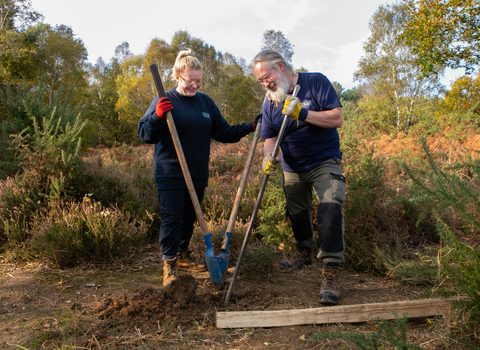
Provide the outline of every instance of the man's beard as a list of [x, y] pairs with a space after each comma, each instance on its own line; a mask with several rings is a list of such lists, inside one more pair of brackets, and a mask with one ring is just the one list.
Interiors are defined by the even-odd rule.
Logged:
[[283, 73], [279, 72], [278, 77], [279, 75], [279, 79], [273, 83], [277, 86], [275, 91], [272, 90], [268, 87], [266, 88], [269, 93], [269, 94], [273, 101], [280, 103], [284, 101], [286, 96], [289, 91], [289, 85], [288, 81], [286, 77]]

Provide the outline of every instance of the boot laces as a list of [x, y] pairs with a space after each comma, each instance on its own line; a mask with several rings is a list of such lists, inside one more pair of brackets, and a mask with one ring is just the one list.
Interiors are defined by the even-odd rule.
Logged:
[[336, 289], [338, 288], [337, 279], [336, 273], [332, 273], [325, 269], [322, 272], [322, 285], [328, 289]]

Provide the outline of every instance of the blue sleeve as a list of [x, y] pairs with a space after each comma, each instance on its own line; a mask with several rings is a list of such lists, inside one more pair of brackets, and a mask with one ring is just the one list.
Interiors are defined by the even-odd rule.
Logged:
[[338, 96], [333, 86], [326, 76], [320, 73], [308, 75], [312, 81], [308, 83], [312, 85], [312, 94], [315, 98], [318, 105], [318, 110], [321, 111], [327, 110], [331, 110], [338, 107], [342, 107]]
[[138, 124], [138, 133], [140, 140], [144, 143], [151, 144], [157, 144], [162, 137], [165, 128], [167, 124], [165, 118], [162, 119], [158, 118], [155, 112], [157, 103], [160, 97], [156, 97], [153, 101], [143, 117], [141, 119]]
[[260, 133], [260, 137], [264, 139], [275, 137], [278, 135], [278, 130], [274, 127], [273, 120], [274, 109], [271, 101], [267, 99], [264, 103], [262, 109], [262, 124]]

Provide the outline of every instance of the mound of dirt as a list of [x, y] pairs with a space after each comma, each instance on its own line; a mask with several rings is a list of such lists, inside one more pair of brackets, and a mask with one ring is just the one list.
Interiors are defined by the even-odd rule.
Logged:
[[182, 323], [190, 323], [192, 319], [184, 316], [190, 314], [185, 310], [192, 309], [197, 310], [192, 314], [198, 314], [199, 310], [208, 309], [209, 299], [216, 299], [201, 297], [196, 294], [197, 288], [197, 282], [193, 276], [188, 274], [182, 274], [166, 288], [156, 288], [150, 287], [142, 290], [136, 294], [130, 297], [126, 295], [117, 298], [106, 297], [96, 309], [95, 313], [99, 319], [120, 322], [127, 324], [136, 324], [151, 320], [173, 320]]

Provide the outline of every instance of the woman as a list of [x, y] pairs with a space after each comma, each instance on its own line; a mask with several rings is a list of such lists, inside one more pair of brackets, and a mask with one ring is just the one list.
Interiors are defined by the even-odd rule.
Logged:
[[179, 53], [175, 62], [171, 78], [177, 82], [177, 86], [166, 92], [166, 97], [155, 98], [138, 125], [138, 133], [143, 143], [155, 144], [154, 153], [154, 173], [162, 219], [160, 231], [160, 246], [164, 261], [163, 286], [169, 285], [177, 277], [177, 267], [197, 271], [206, 271], [206, 266], [195, 263], [190, 255], [189, 245], [193, 232], [193, 227], [196, 216], [166, 120], [166, 112], [171, 111], [199, 201], [203, 199], [205, 189], [208, 185], [210, 146], [211, 139], [226, 143], [235, 143], [254, 130], [260, 115], [255, 118], [254, 122], [232, 125], [228, 124], [211, 98], [207, 95], [198, 91], [202, 83], [202, 66], [198, 59], [190, 55], [191, 49]]

